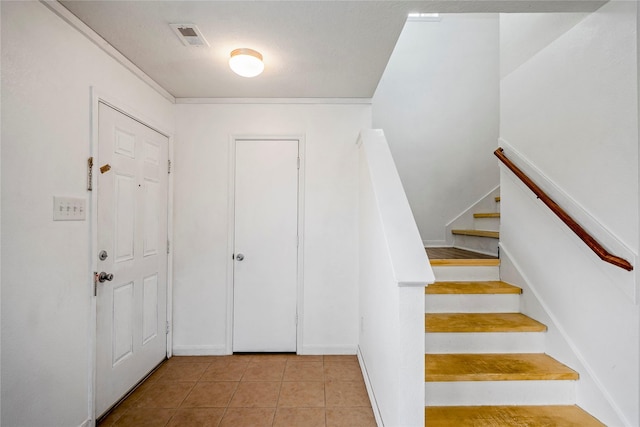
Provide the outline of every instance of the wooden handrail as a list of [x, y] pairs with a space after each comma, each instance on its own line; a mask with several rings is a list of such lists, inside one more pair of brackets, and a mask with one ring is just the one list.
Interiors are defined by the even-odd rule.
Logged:
[[622, 268], [629, 271], [633, 270], [633, 266], [626, 260], [620, 257], [611, 254], [555, 202], [520, 169], [505, 156], [503, 148], [499, 147], [494, 153], [530, 190], [546, 205], [592, 250], [604, 261]]

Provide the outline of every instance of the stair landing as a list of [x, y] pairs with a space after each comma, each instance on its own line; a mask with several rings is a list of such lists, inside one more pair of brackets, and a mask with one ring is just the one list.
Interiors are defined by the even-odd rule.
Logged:
[[450, 232], [455, 235], [473, 236], [478, 237], [484, 237], [496, 239], [499, 239], [499, 232], [497, 231], [486, 230], [468, 229], [455, 229]]
[[449, 259], [497, 259], [496, 256], [484, 254], [476, 252], [458, 248], [452, 247], [427, 247], [425, 249], [430, 260]]
[[425, 426], [430, 427], [492, 427], [507, 426], [530, 427], [548, 426], [565, 427], [599, 427], [604, 425], [595, 418], [577, 406], [571, 405], [566, 406], [556, 405], [549, 406], [461, 406], [429, 407], [425, 408]]

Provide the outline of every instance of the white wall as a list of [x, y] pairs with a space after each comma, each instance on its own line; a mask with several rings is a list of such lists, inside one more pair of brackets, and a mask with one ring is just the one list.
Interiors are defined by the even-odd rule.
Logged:
[[384, 130], [388, 140], [423, 240], [431, 245], [446, 244], [445, 225], [499, 184], [499, 177], [495, 158], [492, 154], [498, 137], [499, 99], [499, 23], [497, 14], [444, 14], [440, 22], [407, 21], [378, 87], [373, 100], [373, 126]]
[[[592, 231], [597, 239], [611, 242], [631, 254], [631, 261], [638, 270], [638, 127], [637, 3], [623, 1], [609, 3], [587, 17], [573, 16], [574, 27], [566, 27], [567, 18], [558, 20], [557, 38], [538, 50], [501, 80], [501, 137], [512, 150], [516, 161], [535, 167], [543, 185], [569, 203], [565, 208], [572, 214], [598, 224]], [[506, 261], [501, 277], [524, 287], [529, 299], [522, 307], [526, 313], [545, 315], [551, 329], [546, 350], [579, 370], [582, 378], [577, 387], [577, 403], [609, 425], [639, 425], [639, 309], [635, 302], [636, 272], [628, 272], [601, 261], [521, 185], [514, 181], [511, 172], [504, 172], [501, 181], [502, 201], [501, 243]], [[502, 38], [526, 41], [536, 36], [526, 16], [502, 15], [501, 20]], [[505, 49], [521, 49], [516, 42]], [[504, 51], [503, 56], [512, 57], [512, 52]], [[529, 18], [534, 22], [541, 17], [534, 15]]]
[[299, 351], [306, 353], [355, 353], [358, 340], [358, 305], [357, 190], [358, 158], [356, 140], [360, 130], [371, 126], [371, 105], [238, 104], [212, 105], [177, 105], [177, 131], [175, 149], [175, 178], [174, 347], [176, 354], [223, 354], [228, 351], [227, 268], [231, 254], [228, 249], [229, 143], [233, 135], [278, 136], [304, 136], [306, 144], [305, 168], [304, 249], [303, 342], [298, 344]]
[[500, 19], [500, 77], [503, 78], [519, 67], [530, 58], [545, 48], [563, 34], [568, 31], [589, 15], [589, 13], [523, 13], [521, 14], [510, 14], [508, 19]]
[[[528, 158], [628, 245], [638, 249], [637, 217], [638, 213], [638, 191], [637, 182], [637, 93], [636, 30], [634, 2], [615, 2], [583, 21], [502, 80], [501, 115], [501, 136]], [[503, 21], [511, 19], [510, 15], [503, 15]]]
[[92, 290], [89, 222], [52, 222], [53, 195], [90, 198], [86, 188], [86, 163], [90, 153], [90, 86], [95, 86], [169, 129], [173, 128], [172, 105], [38, 2], [2, 2], [2, 136], [2, 359], [2, 426], [78, 426], [89, 419], [90, 331], [94, 326], [90, 321]]

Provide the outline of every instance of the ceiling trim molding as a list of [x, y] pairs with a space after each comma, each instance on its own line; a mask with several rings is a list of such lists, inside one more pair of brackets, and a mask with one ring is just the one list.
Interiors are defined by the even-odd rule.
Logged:
[[86, 37], [107, 54], [139, 78], [162, 96], [172, 103], [176, 103], [176, 98], [167, 91], [111, 45], [97, 33], [89, 27], [61, 4], [56, 0], [41, 0], [39, 1], [59, 17]]
[[325, 104], [350, 105], [372, 105], [372, 98], [175, 98], [175, 104], [306, 104], [310, 105]]

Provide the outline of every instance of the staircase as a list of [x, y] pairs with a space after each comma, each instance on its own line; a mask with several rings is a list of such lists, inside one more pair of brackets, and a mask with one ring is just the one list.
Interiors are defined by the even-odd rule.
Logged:
[[499, 210], [500, 202], [500, 196], [494, 197], [495, 203], [495, 208], [493, 212], [479, 212], [473, 214], [473, 228], [467, 228], [463, 229], [455, 228], [451, 230], [454, 238], [453, 243], [454, 247], [462, 248], [476, 251], [480, 253], [498, 255], [499, 226], [500, 214]]
[[524, 315], [519, 313], [521, 289], [499, 280], [499, 260], [437, 260], [432, 265], [437, 282], [425, 289], [425, 393], [425, 425], [429, 427], [460, 426], [603, 426], [599, 421], [575, 405], [575, 383], [579, 378], [578, 373], [549, 356], [543, 353], [546, 326]]

